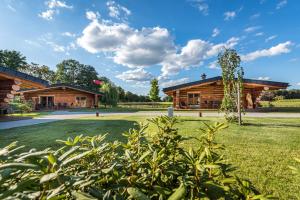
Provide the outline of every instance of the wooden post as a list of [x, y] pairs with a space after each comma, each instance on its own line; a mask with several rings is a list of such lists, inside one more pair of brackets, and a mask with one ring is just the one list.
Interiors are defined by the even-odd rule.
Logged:
[[176, 90], [175, 106], [177, 110], [178, 109], [180, 108], [180, 90]]
[[240, 89], [240, 85], [238, 82], [237, 87], [237, 96], [238, 100], [237, 98], [237, 103], [238, 109], [237, 107], [238, 111], [238, 123], [241, 127], [242, 122], [241, 117], [241, 104]]

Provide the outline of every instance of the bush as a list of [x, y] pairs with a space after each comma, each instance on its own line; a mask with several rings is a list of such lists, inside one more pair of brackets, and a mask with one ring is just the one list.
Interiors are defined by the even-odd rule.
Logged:
[[32, 111], [33, 110], [33, 106], [32, 102], [28, 101], [25, 101], [21, 100], [19, 96], [16, 96], [13, 101], [9, 104], [12, 109], [14, 112], [27, 113]]
[[177, 122], [177, 118], [160, 117], [150, 120], [157, 128], [156, 132], [146, 137], [147, 125], [140, 125], [138, 129], [131, 129], [123, 135], [127, 138], [126, 144], [116, 141], [112, 143], [105, 142], [105, 136], [84, 137], [80, 136], [64, 141], [57, 141], [64, 145], [60, 148], [55, 150], [47, 149], [40, 151], [33, 149], [27, 152], [20, 152], [22, 148], [13, 143], [6, 147], [0, 149], [0, 199], [125, 199], [129, 198], [138, 200], [157, 199], [167, 199], [171, 200], [182, 199], [268, 199], [268, 196], [260, 195], [249, 181], [243, 180], [233, 175], [234, 169], [224, 158], [221, 152], [224, 147], [215, 142], [215, 136], [219, 130], [226, 128], [226, 125], [218, 123], [211, 125], [205, 124], [206, 129], [200, 129], [199, 148], [186, 150], [182, 148], [180, 144], [185, 138], [178, 134], [178, 130], [173, 127]]
[[285, 97], [280, 95], [281, 96], [275, 96], [274, 99], [275, 101], [284, 100]]

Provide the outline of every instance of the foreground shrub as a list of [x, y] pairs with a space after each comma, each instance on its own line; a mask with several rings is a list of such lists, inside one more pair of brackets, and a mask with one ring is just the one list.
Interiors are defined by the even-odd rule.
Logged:
[[251, 183], [233, 176], [234, 168], [226, 161], [221, 153], [223, 146], [215, 142], [216, 133], [220, 130], [226, 128], [226, 125], [218, 123], [211, 125], [205, 124], [206, 128], [199, 130], [199, 148], [186, 150], [181, 147], [181, 143], [184, 139], [173, 126], [177, 123], [177, 118], [159, 117], [149, 121], [157, 127], [156, 131], [146, 136], [147, 125], [141, 125], [136, 129], [131, 129], [123, 135], [127, 138], [126, 144], [116, 141], [112, 143], [104, 142], [105, 136], [84, 137], [80, 136], [64, 141], [58, 141], [63, 144], [61, 148], [56, 150], [47, 149], [40, 151], [33, 149], [27, 152], [21, 152], [23, 146], [17, 147], [15, 142], [0, 150], [0, 199], [124, 199], [167, 199], [171, 200], [188, 199], [268, 199], [257, 192]]

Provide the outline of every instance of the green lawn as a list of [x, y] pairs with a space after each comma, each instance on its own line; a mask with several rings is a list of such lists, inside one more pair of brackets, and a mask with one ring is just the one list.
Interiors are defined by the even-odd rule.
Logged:
[[[296, 165], [292, 157], [300, 157], [300, 119], [258, 118], [260, 119], [246, 118], [245, 121], [246, 125], [240, 128], [236, 125], [232, 125], [227, 129], [220, 133], [217, 139], [226, 146], [225, 154], [231, 164], [232, 163], [238, 168], [237, 173], [244, 178], [249, 178], [256, 186], [261, 191], [265, 193], [272, 193], [281, 199], [300, 199], [300, 180], [295, 177], [288, 168], [289, 165]], [[32, 147], [40, 149], [49, 146], [59, 146], [55, 141], [57, 139], [65, 139], [79, 134], [92, 135], [110, 132], [107, 138], [110, 141], [124, 139], [121, 133], [135, 126], [135, 122], [145, 121], [146, 117], [136, 116], [113, 116], [109, 117], [89, 118], [60, 121], [51, 123], [0, 131], [0, 146], [6, 145], [13, 141], [18, 140], [21, 144], [25, 144]], [[183, 136], [190, 137], [200, 137], [197, 128], [203, 126], [202, 121], [209, 123], [216, 121], [222, 121], [222, 118], [208, 118], [180, 117], [181, 122], [178, 126], [180, 132]], [[186, 147], [197, 147], [197, 140], [191, 139], [182, 144]], [[150, 126], [149, 133], [154, 128]]]
[[[275, 107], [300, 107], [300, 99], [282, 99], [284, 100], [271, 101], [270, 103]], [[267, 105], [268, 107], [268, 102], [266, 101], [261, 101], [262, 106], [266, 107]]]
[[284, 100], [270, 101], [272, 102], [265, 101], [261, 101], [260, 103], [262, 106], [262, 111], [279, 112], [300, 112], [300, 99], [282, 99]]

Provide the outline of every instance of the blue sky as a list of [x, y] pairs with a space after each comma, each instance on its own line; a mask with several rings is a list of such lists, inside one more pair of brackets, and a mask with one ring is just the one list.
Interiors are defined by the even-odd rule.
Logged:
[[155, 77], [159, 78], [160, 86], [164, 87], [185, 82], [199, 80], [202, 73], [206, 73], [208, 77], [216, 76], [222, 74], [216, 63], [218, 52], [224, 47], [236, 49], [241, 56], [246, 78], [289, 82], [292, 88], [300, 88], [300, 2], [296, 0], [250, 0], [239, 1], [229, 0], [225, 1], [213, 0], [124, 0], [117, 1], [93, 0], [74, 0], [70, 1], [58, 0], [2, 0], [0, 4], [0, 49], [12, 49], [20, 51], [26, 56], [28, 61], [47, 65], [54, 70], [56, 64], [65, 59], [73, 58], [85, 64], [93, 65], [101, 76], [106, 76], [114, 82], [127, 90], [141, 94], [147, 94], [149, 90], [149, 80]]

